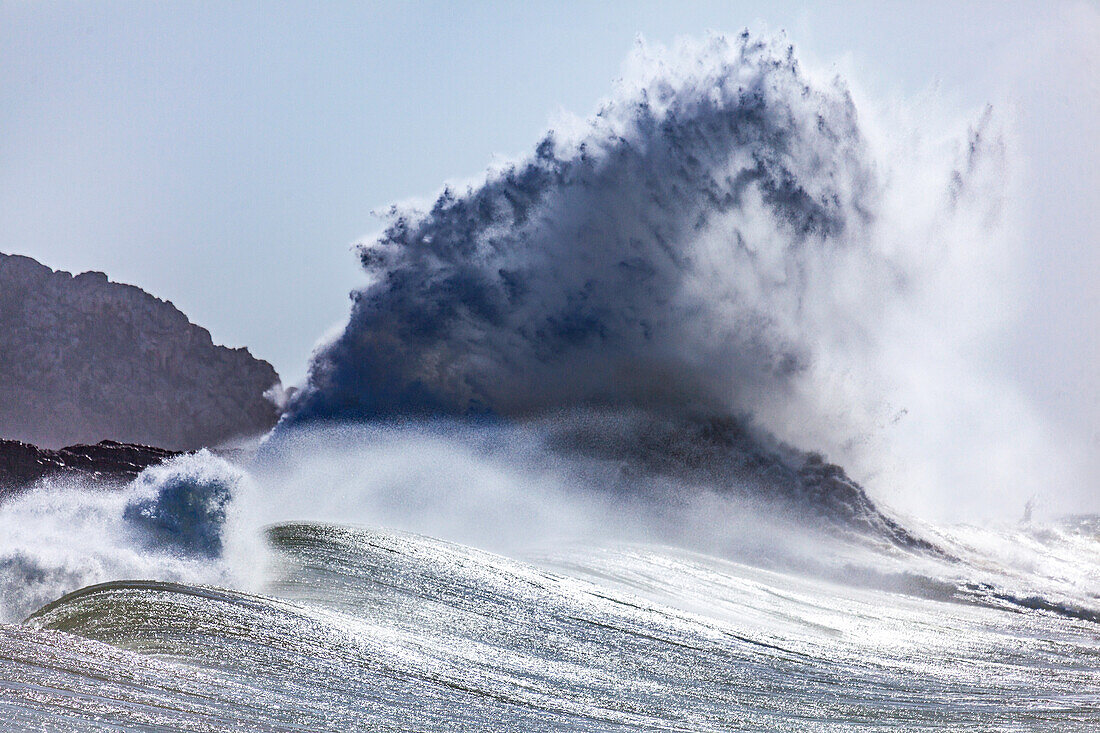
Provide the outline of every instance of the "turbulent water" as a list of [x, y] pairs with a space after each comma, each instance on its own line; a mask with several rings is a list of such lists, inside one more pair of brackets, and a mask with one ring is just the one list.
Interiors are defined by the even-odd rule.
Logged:
[[[573, 546], [521, 561], [420, 535], [325, 524], [288, 523], [268, 528], [274, 558], [259, 594], [152, 581], [118, 581], [81, 589], [37, 611], [24, 624], [0, 630], [4, 720], [17, 727], [59, 729], [89, 725], [249, 730], [632, 730], [831, 729], [841, 721], [863, 729], [905, 728], [1095, 729], [1100, 723], [1096, 700], [1100, 663], [1097, 617], [1004, 597], [983, 586], [966, 589], [909, 578], [888, 589], [824, 580], [665, 547], [641, 545]], [[1096, 526], [1007, 533], [998, 541], [1028, 545], [1041, 562], [1063, 553], [1100, 555]]]
[[[591, 119], [562, 123], [531, 154], [421, 208], [394, 208], [390, 227], [358, 250], [372, 283], [355, 294], [346, 328], [316, 352], [307, 385], [290, 401], [282, 423], [259, 446], [223, 457], [204, 451], [148, 469], [127, 487], [107, 489], [47, 481], [10, 496], [0, 509], [0, 710], [12, 729], [355, 730], [567, 730], [1100, 729], [1100, 519], [1086, 515], [979, 523], [926, 521], [890, 508], [915, 496], [974, 495], [1017, 471], [1035, 431], [1026, 411], [952, 354], [973, 332], [961, 306], [940, 321], [957, 277], [978, 290], [1012, 242], [1003, 212], [1006, 148], [990, 111], [947, 145], [891, 133], [836, 79], [822, 81], [799, 64], [789, 46], [744, 35], [637, 51], [616, 91]], [[998, 499], [1018, 516], [1024, 502], [1002, 493]]]

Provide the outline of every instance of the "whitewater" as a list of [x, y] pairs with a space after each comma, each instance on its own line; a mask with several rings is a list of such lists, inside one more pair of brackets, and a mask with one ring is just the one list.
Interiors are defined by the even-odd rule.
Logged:
[[912, 730], [1100, 730], [1100, 516], [1033, 509], [1028, 497], [1078, 479], [1026, 401], [967, 355], [1004, 317], [1019, 242], [1011, 134], [992, 108], [944, 121], [872, 104], [837, 76], [806, 68], [786, 40], [745, 33], [654, 47], [639, 41], [612, 93], [591, 117], [558, 119], [528, 156], [497, 165], [478, 180], [449, 185], [432, 200], [393, 206], [385, 229], [356, 249], [370, 282], [354, 293], [347, 323], [316, 348], [306, 385], [288, 398], [280, 425], [256, 444], [179, 456], [114, 489], [48, 479], [0, 502], [0, 716], [12, 730]]

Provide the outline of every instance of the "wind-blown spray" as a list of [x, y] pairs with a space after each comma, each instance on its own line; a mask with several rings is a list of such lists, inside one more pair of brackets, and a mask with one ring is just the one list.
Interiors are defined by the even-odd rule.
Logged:
[[862, 469], [868, 434], [904, 413], [904, 375], [897, 365], [925, 358], [955, 337], [946, 329], [931, 338], [908, 309], [955, 259], [977, 271], [987, 249], [974, 241], [1002, 242], [1004, 144], [986, 111], [958, 153], [865, 131], [852, 95], [840, 79], [821, 82], [801, 67], [789, 44], [744, 35], [680, 42], [669, 50], [639, 45], [618, 88], [593, 117], [548, 132], [528, 157], [489, 172], [483, 181], [464, 190], [446, 188], [428, 210], [393, 207], [389, 228], [358, 250], [372, 283], [356, 292], [345, 331], [315, 353], [307, 385], [290, 404], [283, 425], [320, 420], [370, 420], [415, 415], [526, 417], [575, 409], [629, 409], [691, 420], [731, 419]]

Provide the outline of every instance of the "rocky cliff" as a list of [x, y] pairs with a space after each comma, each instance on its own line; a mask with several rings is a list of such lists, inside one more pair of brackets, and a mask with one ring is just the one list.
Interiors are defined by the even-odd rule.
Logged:
[[264, 394], [280, 381], [273, 367], [242, 348], [233, 349], [214, 344], [208, 331], [192, 323], [176, 307], [133, 286], [110, 282], [103, 273], [88, 272], [75, 276], [49, 268], [28, 257], [0, 254], [0, 438], [25, 441], [48, 447], [113, 440], [181, 450], [214, 445], [233, 438], [267, 431], [278, 418], [277, 408]]

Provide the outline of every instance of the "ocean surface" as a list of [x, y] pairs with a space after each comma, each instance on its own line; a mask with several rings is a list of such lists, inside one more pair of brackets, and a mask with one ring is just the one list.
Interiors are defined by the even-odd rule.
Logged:
[[497, 165], [479, 181], [448, 186], [428, 203], [393, 207], [385, 230], [356, 249], [369, 282], [354, 293], [347, 323], [318, 346], [303, 388], [286, 399], [281, 423], [255, 446], [181, 456], [113, 489], [55, 481], [29, 487], [0, 503], [0, 727], [14, 730], [351, 731], [1100, 730], [1100, 517], [1058, 510], [1069, 496], [1094, 496], [1057, 462], [1063, 447], [1010, 388], [973, 358], [984, 331], [1000, 327], [1002, 266], [1014, 243], [1005, 182], [1012, 178], [1010, 138], [991, 109], [941, 127], [930, 109], [895, 115], [851, 92], [842, 78], [803, 67], [788, 42], [743, 34], [654, 47], [640, 43], [611, 95], [587, 118], [562, 120], [524, 157]]
[[[865, 565], [894, 568], [860, 574], [851, 556], [832, 578], [738, 562], [666, 546], [627, 543], [575, 544], [515, 558], [408, 532], [325, 523], [282, 523], [266, 529], [271, 555], [256, 592], [146, 580], [121, 580], [84, 587], [34, 611], [23, 623], [0, 625], [0, 707], [8, 730], [167, 729], [189, 730], [590, 730], [1096, 730], [1100, 725], [1100, 603], [1094, 593], [1100, 568], [1100, 521], [1095, 518], [991, 532], [962, 527], [939, 536], [962, 559], [939, 565], [941, 576], [924, 575], [929, 562], [886, 547], [857, 549]], [[1003, 545], [1022, 555], [1012, 564], [996, 551]]]

